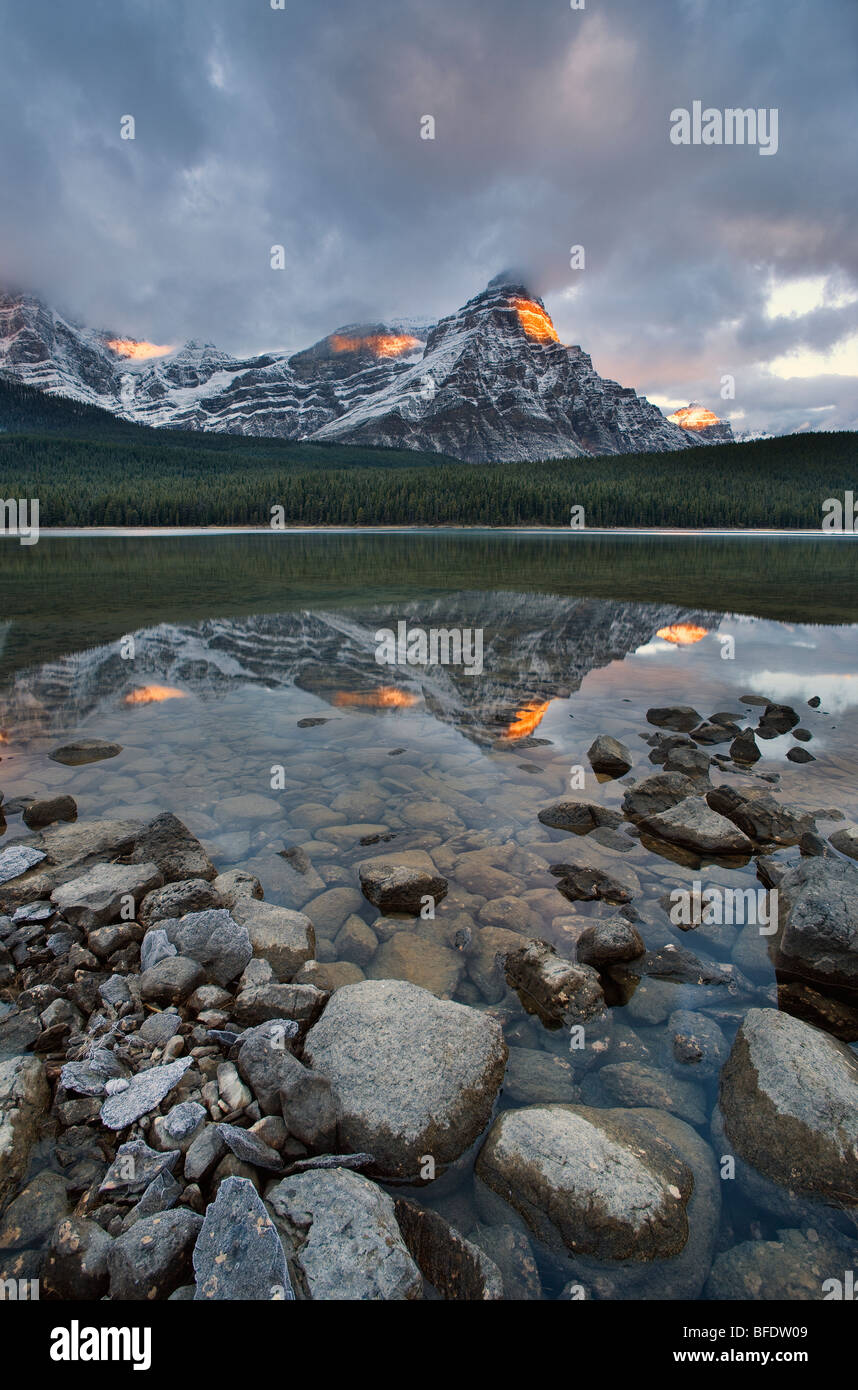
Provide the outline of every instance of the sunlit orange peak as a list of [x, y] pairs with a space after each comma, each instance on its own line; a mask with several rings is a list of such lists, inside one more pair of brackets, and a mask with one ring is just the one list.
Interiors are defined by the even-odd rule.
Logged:
[[0, 745], [8, 744], [9, 740], [9, 734], [4, 730], [0, 728]]
[[335, 333], [330, 340], [333, 351], [339, 353], [346, 352], [369, 351], [378, 357], [396, 357], [407, 354], [420, 346], [420, 339], [410, 335], [378, 334], [351, 337]]
[[124, 698], [124, 704], [129, 705], [144, 705], [161, 702], [173, 699], [186, 698], [186, 692], [173, 688], [155, 684], [138, 688], [128, 693]]
[[110, 339], [107, 344], [110, 349], [120, 357], [137, 360], [144, 360], [165, 355], [173, 351], [173, 345], [157, 345], [151, 342], [128, 339]]
[[544, 342], [551, 341], [558, 342], [559, 338], [551, 319], [545, 310], [533, 301], [521, 298], [515, 298], [513, 303], [524, 331], [528, 336]]
[[708, 629], [691, 624], [676, 624], [658, 630], [657, 636], [665, 641], [681, 646], [694, 644], [702, 640], [708, 633]]
[[708, 409], [698, 406], [688, 406], [677, 411], [668, 417], [669, 421], [677, 424], [685, 429], [694, 431], [702, 430], [721, 423], [718, 417]]
[[338, 692], [332, 701], [335, 706], [356, 706], [374, 708], [409, 708], [418, 703], [419, 697], [411, 692], [400, 690], [395, 687], [380, 687], [374, 691], [358, 692]]
[[518, 739], [531, 734], [541, 721], [549, 708], [550, 701], [543, 702], [531, 701], [519, 710], [504, 732], [503, 737], [507, 739]]

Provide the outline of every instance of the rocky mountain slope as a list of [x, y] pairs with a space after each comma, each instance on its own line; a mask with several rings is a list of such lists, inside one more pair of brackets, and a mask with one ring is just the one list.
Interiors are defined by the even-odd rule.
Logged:
[[74, 326], [31, 295], [0, 295], [0, 375], [57, 395], [105, 408], [123, 419], [155, 426], [245, 435], [422, 449], [476, 462], [527, 460], [636, 452], [663, 452], [732, 437], [728, 425], [712, 430], [684, 429], [632, 390], [600, 377], [581, 347], [562, 345], [543, 304], [515, 277], [499, 276], [461, 309], [430, 328], [410, 323], [348, 325], [293, 356], [275, 353], [239, 360], [210, 345], [190, 342], [178, 349], [139, 342]]

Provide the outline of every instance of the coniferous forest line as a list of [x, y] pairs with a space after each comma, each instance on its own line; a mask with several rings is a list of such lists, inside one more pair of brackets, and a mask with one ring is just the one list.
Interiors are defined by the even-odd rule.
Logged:
[[41, 526], [197, 526], [270, 525], [273, 507], [282, 507], [286, 525], [568, 526], [572, 507], [583, 507], [586, 527], [707, 527], [820, 528], [825, 498], [842, 496], [855, 485], [856, 433], [810, 433], [748, 443], [701, 447], [670, 453], [482, 465], [461, 463], [443, 455], [353, 446], [326, 446], [240, 436], [153, 429], [118, 420], [107, 412], [5, 382], [0, 384], [0, 498], [39, 498]]

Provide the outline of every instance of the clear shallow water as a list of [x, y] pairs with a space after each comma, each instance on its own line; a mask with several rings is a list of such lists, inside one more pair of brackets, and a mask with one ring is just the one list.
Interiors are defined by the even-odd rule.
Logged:
[[[206, 537], [182, 540], [44, 540], [34, 550], [0, 549], [3, 607], [0, 628], [0, 786], [6, 798], [71, 791], [82, 816], [147, 816], [171, 809], [198, 834], [220, 869], [240, 867], [259, 875], [269, 900], [304, 909], [316, 920], [321, 958], [336, 958], [337, 919], [321, 919], [313, 904], [329, 887], [356, 887], [358, 862], [374, 853], [426, 849], [451, 884], [434, 922], [415, 924], [408, 968], [417, 982], [500, 1017], [510, 1046], [576, 1063], [565, 1032], [548, 1030], [509, 992], [489, 999], [456, 933], [508, 922], [501, 899], [516, 899], [519, 930], [545, 938], [568, 955], [583, 919], [613, 914], [608, 904], [566, 903], [547, 868], [570, 847], [634, 869], [640, 880], [640, 929], [650, 950], [679, 943], [707, 961], [739, 964], [752, 992], [738, 1000], [676, 984], [672, 1008], [701, 1008], [731, 1037], [748, 1006], [775, 1003], [774, 978], [758, 934], [677, 930], [659, 902], [675, 885], [757, 886], [753, 865], [678, 862], [631, 838], [627, 852], [542, 827], [537, 811], [567, 794], [619, 807], [625, 786], [593, 776], [585, 752], [597, 733], [610, 733], [634, 750], [636, 779], [657, 770], [648, 758], [646, 711], [651, 705], [691, 704], [702, 714], [745, 709], [738, 697], [752, 693], [796, 706], [816, 761], [800, 767], [785, 760], [792, 736], [766, 742], [754, 775], [777, 776], [776, 794], [811, 809], [834, 808], [858, 819], [858, 595], [851, 547], [793, 540], [553, 540], [435, 533], [425, 536]], [[412, 627], [478, 627], [484, 632], [484, 672], [378, 666], [375, 633], [404, 619]], [[607, 1058], [665, 1067], [666, 1024], [633, 999], [614, 1008], [614, 1040]], [[467, 1232], [478, 1218], [468, 1164], [418, 1195]], [[743, 1203], [725, 1184], [721, 1245], [774, 1236], [779, 1223]], [[77, 737], [107, 738], [124, 746], [116, 759], [71, 769], [49, 761], [49, 749]], [[716, 1086], [697, 1084], [674, 1104], [705, 1138]], [[501, 1106], [539, 1100], [532, 1065], [501, 1097]], [[590, 1071], [574, 1078], [590, 1104], [618, 1105]], [[127, 704], [127, 696], [156, 685], [179, 693], [151, 703]], [[560, 1292], [557, 1272], [538, 1250], [546, 1297]], [[349, 908], [370, 925], [379, 914], [356, 893]], [[300, 874], [282, 851], [303, 850], [311, 868]], [[713, 779], [742, 788], [756, 779], [713, 771]], [[381, 946], [365, 972], [384, 975], [388, 958]], [[570, 793], [570, 770], [580, 765], [587, 781]], [[461, 855], [484, 850], [480, 876]], [[134, 659], [124, 659], [121, 638], [134, 635]], [[285, 786], [272, 790], [272, 770], [283, 767]], [[24, 828], [10, 817], [6, 840]], [[722, 657], [728, 637], [736, 655]]]

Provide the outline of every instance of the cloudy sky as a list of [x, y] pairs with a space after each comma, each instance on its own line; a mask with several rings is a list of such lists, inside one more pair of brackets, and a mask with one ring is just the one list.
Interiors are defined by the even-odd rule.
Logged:
[[[304, 347], [343, 323], [408, 315], [429, 321], [455, 309], [507, 265], [526, 267], [565, 341], [584, 345], [599, 370], [646, 394], [664, 408], [700, 399], [741, 429], [858, 428], [858, 257], [855, 133], [858, 128], [857, 0], [590, 0], [577, 10], [566, 0], [284, 0], [280, 10], [269, 0], [0, 0], [0, 282], [33, 288], [80, 322], [160, 343], [205, 339], [237, 353]], [[778, 152], [770, 157], [749, 146], [677, 146], [670, 141], [671, 113], [698, 101], [711, 108], [778, 108]], [[570, 270], [570, 246], [585, 247], [585, 269]], [[285, 246], [285, 269], [271, 270], [270, 247]], [[735, 377], [735, 400], [720, 399], [724, 374]], [[134, 116], [135, 140], [120, 139], [121, 119]], [[419, 138], [425, 115], [435, 118], [435, 140]]]

